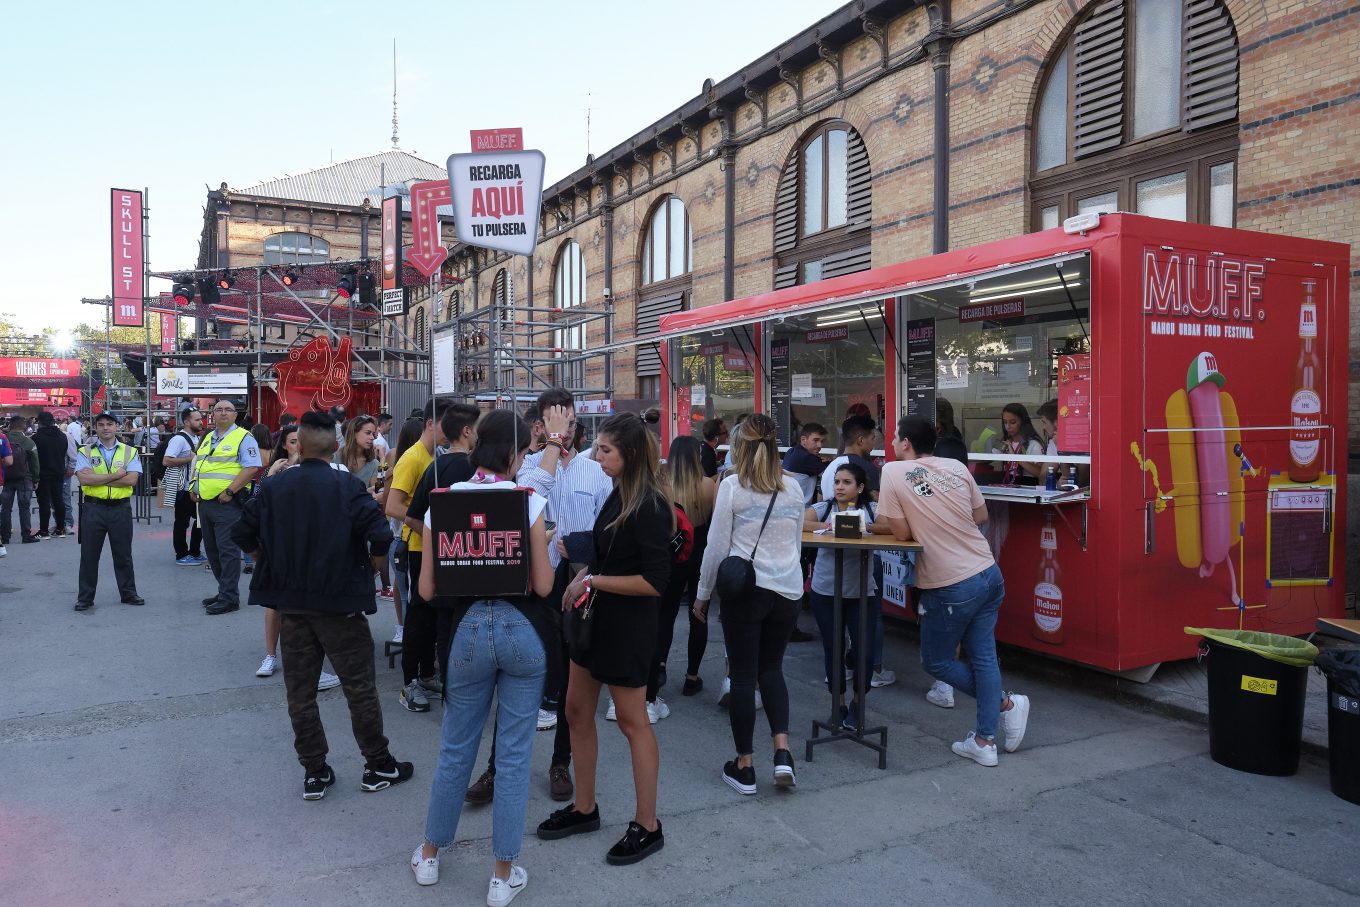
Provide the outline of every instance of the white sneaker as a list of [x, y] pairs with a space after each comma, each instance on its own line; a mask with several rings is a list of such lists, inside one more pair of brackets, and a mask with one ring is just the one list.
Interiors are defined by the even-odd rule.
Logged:
[[669, 717], [670, 713], [670, 708], [659, 695], [654, 702], [648, 702], [646, 708], [650, 724], [655, 724], [659, 720]]
[[617, 721], [616, 707], [612, 697], [610, 697], [605, 716], [606, 720], [611, 721]]
[[887, 669], [882, 669], [874, 672], [871, 681], [871, 687], [876, 688], [884, 687], [895, 683], [896, 679], [895, 672]]
[[266, 655], [263, 659], [259, 667], [256, 672], [256, 677], [269, 677], [275, 674], [277, 658], [273, 655]]
[[392, 638], [392, 642], [397, 643], [403, 643], [403, 637], [404, 627], [401, 625], [397, 625]]
[[503, 907], [508, 904], [523, 890], [527, 883], [527, 872], [518, 865], [512, 864], [508, 880], [501, 880], [493, 875], [490, 881], [487, 896], [487, 907]]
[[558, 721], [558, 716], [556, 712], [539, 708], [537, 715], [537, 731], [544, 731], [556, 728]]
[[427, 858], [423, 857], [423, 844], [417, 846], [411, 857], [411, 868], [419, 885], [426, 886], [433, 885], [438, 882], [439, 870], [439, 859], [437, 853], [435, 857]]
[[731, 682], [730, 677], [724, 677], [722, 683], [720, 694], [720, 698], [718, 703], [721, 708], [729, 708], [731, 689]]
[[334, 688], [340, 685], [340, 679], [336, 675], [323, 671], [320, 675], [317, 687], [318, 691], [322, 691]]
[[926, 694], [926, 698], [928, 702], [941, 708], [951, 709], [955, 706], [953, 686], [941, 681], [935, 681]]
[[969, 758], [981, 765], [988, 767], [994, 767], [998, 765], [998, 755], [995, 743], [984, 745], [977, 743], [974, 732], [970, 732], [965, 739], [951, 744], [951, 750], [957, 755]]
[[1030, 710], [1029, 696], [1011, 693], [1009, 697], [1012, 702], [1012, 708], [1001, 713], [1001, 723], [1005, 738], [1004, 745], [1005, 751], [1009, 753], [1015, 752], [1019, 748], [1025, 734]]
[[8, 554], [6, 546], [0, 545], [0, 557], [4, 557]]

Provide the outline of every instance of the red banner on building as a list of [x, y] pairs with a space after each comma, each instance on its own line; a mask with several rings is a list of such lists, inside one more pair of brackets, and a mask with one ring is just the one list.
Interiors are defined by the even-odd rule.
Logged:
[[386, 290], [397, 289], [401, 287], [402, 242], [401, 197], [393, 196], [383, 200], [381, 207], [382, 275], [381, 289]]
[[0, 358], [0, 378], [45, 378], [62, 379], [79, 377], [81, 364], [79, 359], [10, 358]]
[[112, 323], [116, 326], [143, 326], [143, 300], [145, 263], [143, 237], [143, 197], [139, 190], [111, 189], [111, 249], [113, 310]]

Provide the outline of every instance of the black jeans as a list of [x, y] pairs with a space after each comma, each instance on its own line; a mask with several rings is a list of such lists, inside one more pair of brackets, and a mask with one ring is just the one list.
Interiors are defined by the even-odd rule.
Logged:
[[758, 681], [771, 735], [787, 734], [789, 726], [789, 697], [782, 669], [782, 659], [799, 612], [800, 600], [787, 598], [774, 592], [758, 587], [749, 601], [729, 604], [723, 601], [721, 618], [726, 640], [731, 680], [730, 718], [733, 737], [738, 755], [752, 754], [755, 717], [754, 697]]
[[40, 476], [37, 492], [39, 515], [38, 533], [48, 532], [49, 519], [53, 521], [53, 531], [62, 532], [65, 527], [65, 507], [61, 494], [61, 484], [70, 480], [62, 473], [56, 474], [44, 474]]
[[93, 603], [96, 592], [99, 569], [105, 538], [109, 541], [116, 581], [121, 599], [125, 601], [137, 597], [132, 550], [134, 527], [130, 498], [110, 503], [103, 503], [103, 499], [86, 499], [79, 529], [80, 559], [77, 601], [84, 603]]
[[[188, 556], [198, 557], [201, 555], [202, 531], [197, 521], [196, 507], [188, 490], [181, 488], [175, 499], [172, 541], [176, 558]], [[190, 538], [187, 547], [185, 541], [186, 532]]]
[[411, 582], [411, 589], [403, 619], [402, 666], [405, 685], [418, 678], [430, 678], [436, 675], [437, 614], [435, 609], [419, 595], [418, 587], [422, 561], [422, 552], [410, 551], [408, 556]]
[[[652, 669], [648, 681], [646, 697], [648, 702], [654, 702], [659, 691], [661, 667], [667, 660], [673, 642], [676, 618], [686, 589], [691, 587], [687, 563], [673, 570], [671, 579], [660, 598], [658, 618], [658, 632]], [[691, 607], [688, 611], [689, 630], [687, 676], [696, 676], [707, 644], [708, 628], [706, 623], [696, 619]]]
[[289, 716], [293, 727], [298, 760], [307, 772], [320, 772], [327, 763], [328, 745], [317, 705], [317, 686], [324, 658], [329, 657], [348, 703], [354, 737], [368, 768], [383, 768], [391, 762], [375, 680], [374, 644], [367, 620], [362, 614], [280, 613], [280, 647]]
[[[27, 477], [13, 479], [6, 479], [0, 492], [0, 546], [6, 545], [10, 542], [12, 527], [11, 516], [16, 500], [18, 507], [18, 520], [21, 537], [28, 537], [32, 534], [30, 513], [32, 493], [32, 481]], [[20, 451], [19, 456], [25, 455]]]

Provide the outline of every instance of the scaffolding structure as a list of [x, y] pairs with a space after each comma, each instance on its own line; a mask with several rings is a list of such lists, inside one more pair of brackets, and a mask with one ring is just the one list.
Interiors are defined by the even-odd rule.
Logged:
[[[439, 337], [453, 335], [455, 390], [451, 396], [502, 405], [508, 400], [516, 408], [519, 400], [536, 398], [543, 390], [560, 385], [578, 399], [595, 396], [613, 399], [613, 353], [622, 345], [612, 343], [614, 306], [608, 299], [599, 306], [541, 307], [517, 304], [509, 287], [497, 287], [492, 305], [454, 313], [454, 317], [434, 327], [436, 345]], [[602, 358], [603, 386], [588, 386], [586, 373], [589, 362]], [[587, 346], [588, 327], [601, 323], [604, 327], [604, 345]]]

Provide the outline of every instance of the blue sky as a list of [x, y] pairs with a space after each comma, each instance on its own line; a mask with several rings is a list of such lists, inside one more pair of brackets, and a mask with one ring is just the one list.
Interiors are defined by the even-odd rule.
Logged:
[[592, 108], [590, 151], [601, 153], [698, 94], [705, 78], [722, 79], [842, 5], [834, 0], [735, 3], [725, 0], [648, 3], [601, 0], [592, 4], [511, 0], [489, 3], [242, 2], [215, 4], [80, 1], [27, 3], [9, 8], [0, 42], [0, 109], [6, 134], [0, 144], [6, 201], [0, 223], [0, 309], [30, 330], [102, 322], [103, 310], [78, 301], [110, 293], [109, 188], [148, 188], [151, 211], [150, 263], [154, 270], [193, 266], [206, 190], [224, 181], [239, 187], [390, 147], [393, 40], [397, 41], [401, 147], [433, 162], [468, 148], [468, 129], [521, 125], [528, 145], [546, 153], [548, 185], [582, 165], [586, 156], [586, 109]]

